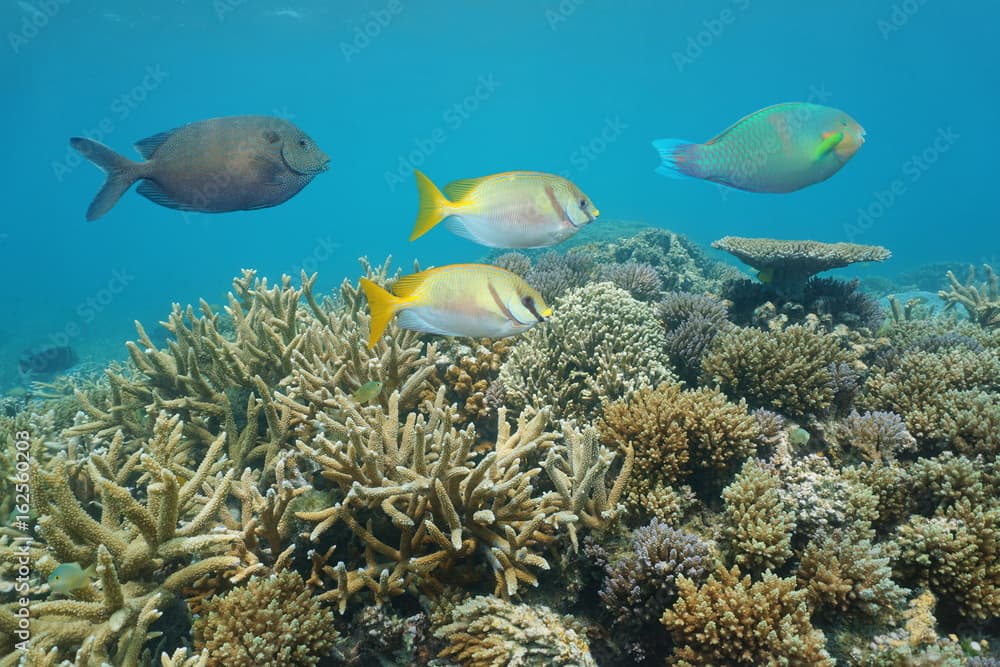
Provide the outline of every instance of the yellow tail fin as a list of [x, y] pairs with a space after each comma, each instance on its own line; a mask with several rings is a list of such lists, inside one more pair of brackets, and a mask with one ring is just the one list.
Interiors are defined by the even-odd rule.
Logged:
[[368, 344], [368, 349], [372, 349], [383, 334], [389, 322], [399, 309], [402, 300], [394, 296], [384, 289], [367, 278], [361, 278], [360, 283], [369, 303], [370, 313], [370, 332]]
[[409, 238], [410, 242], [423, 235], [449, 215], [447, 210], [451, 203], [427, 176], [418, 170], [414, 170], [419, 198], [419, 208], [414, 228]]

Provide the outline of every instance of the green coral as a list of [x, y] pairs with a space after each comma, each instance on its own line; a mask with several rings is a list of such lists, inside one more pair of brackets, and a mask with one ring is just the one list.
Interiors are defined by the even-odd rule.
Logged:
[[823, 414], [831, 407], [837, 395], [837, 372], [840, 365], [853, 365], [857, 360], [852, 352], [842, 348], [840, 340], [834, 336], [815, 333], [802, 326], [793, 326], [780, 331], [766, 332], [757, 329], [735, 328], [716, 337], [702, 363], [703, 370], [707, 378], [721, 386], [722, 390], [732, 397], [745, 398], [752, 406], [769, 408], [790, 416]]
[[723, 518], [723, 536], [735, 562], [744, 571], [759, 573], [765, 570], [778, 570], [792, 555], [791, 541], [795, 528], [795, 516], [791, 507], [787, 506], [779, 491], [781, 483], [776, 470], [755, 459], [749, 459], [734, 480], [723, 492], [725, 507]]
[[499, 378], [506, 392], [507, 405], [515, 409], [549, 406], [557, 417], [586, 417], [594, 415], [603, 403], [625, 396], [638, 389], [654, 385], [671, 377], [664, 348], [663, 330], [657, 319], [655, 307], [635, 300], [626, 292], [608, 283], [596, 283], [571, 291], [555, 304], [553, 314], [545, 327], [536, 327], [520, 337], [501, 368]]
[[749, 575], [742, 576], [739, 568], [734, 566], [730, 571], [720, 567], [701, 587], [685, 577], [678, 577], [679, 599], [663, 615], [661, 620], [671, 633], [675, 644], [675, 649], [668, 663], [682, 667], [693, 667], [712, 664], [737, 666], [778, 665], [810, 665], [816, 667], [831, 667], [835, 663], [824, 648], [825, 638], [822, 632], [812, 626], [806, 590], [796, 590], [795, 578], [781, 578], [767, 571], [759, 581], [752, 581]]

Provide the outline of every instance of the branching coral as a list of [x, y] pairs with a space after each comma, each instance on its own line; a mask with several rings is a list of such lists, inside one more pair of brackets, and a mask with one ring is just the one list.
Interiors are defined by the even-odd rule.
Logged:
[[434, 629], [435, 636], [445, 639], [450, 643], [439, 655], [452, 659], [463, 667], [527, 667], [538, 665], [573, 667], [596, 667], [596, 663], [591, 655], [588, 642], [581, 628], [573, 628], [571, 617], [560, 617], [543, 605], [516, 605], [494, 597], [480, 596], [468, 599], [451, 609], [450, 621]]
[[655, 268], [649, 263], [629, 261], [624, 263], [607, 265], [602, 268], [601, 279], [611, 282], [620, 288], [626, 291], [634, 298], [640, 301], [656, 301], [660, 295], [662, 281]]
[[892, 621], [910, 591], [900, 587], [893, 581], [890, 563], [891, 550], [881, 543], [873, 543], [870, 535], [864, 531], [836, 529], [811, 541], [802, 553], [797, 575], [799, 586], [807, 591], [811, 604], [825, 614], [841, 618], [845, 615], [866, 617], [871, 620]]
[[892, 369], [875, 368], [866, 383], [859, 401], [865, 408], [897, 412], [903, 417], [908, 431], [916, 438], [924, 453], [948, 446], [962, 453], [971, 454], [983, 453], [989, 455], [1000, 451], [1000, 356], [993, 350], [977, 352], [962, 348], [952, 348], [938, 353], [915, 350], [905, 352]]
[[244, 586], [212, 598], [205, 603], [203, 612], [193, 625], [196, 650], [207, 649], [209, 657], [206, 664], [210, 667], [255, 667], [262, 665], [313, 666], [332, 651], [339, 635], [333, 627], [333, 612], [323, 607], [317, 598], [312, 595], [297, 572], [286, 570], [270, 577], [254, 577]]
[[665, 327], [665, 348], [671, 360], [677, 369], [680, 377], [686, 380], [696, 380], [701, 372], [701, 361], [710, 344], [718, 334], [731, 326], [727, 318], [727, 310], [723, 303], [710, 297], [680, 292], [670, 292], [658, 304], [659, 315]]
[[513, 408], [550, 406], [556, 416], [591, 417], [603, 403], [624, 396], [642, 387], [652, 386], [669, 377], [662, 328], [656, 319], [653, 306], [636, 301], [626, 292], [608, 283], [597, 283], [570, 292], [557, 303], [547, 326], [534, 328], [519, 338], [501, 369], [499, 379], [506, 391], [507, 404]]
[[[150, 628], [172, 597], [203, 575], [239, 569], [239, 556], [217, 554], [228, 551], [240, 540], [240, 533], [223, 529], [211, 531], [228, 493], [233, 471], [217, 472], [225, 437], [219, 435], [195, 470], [184, 469], [170, 456], [182, 438], [183, 427], [177, 417], [160, 416], [155, 422], [153, 435], [140, 455], [125, 458], [123, 435], [117, 434], [103, 454], [93, 453], [86, 462], [86, 475], [97, 496], [100, 518], [94, 520], [69, 487], [66, 463], [60, 458], [52, 459], [47, 470], [33, 466], [31, 480], [39, 533], [51, 553], [36, 564], [42, 577], [49, 575], [59, 562], [96, 563], [101, 586], [99, 590], [89, 583], [75, 593], [74, 599], [50, 599], [31, 604], [33, 620], [32, 650], [44, 652], [57, 647], [59, 652], [76, 651], [76, 663], [83, 665], [106, 663], [116, 665], [135, 665]], [[138, 480], [139, 492], [125, 487], [129, 480]]]
[[660, 484], [669, 486], [681, 481], [693, 470], [719, 472], [727, 471], [752, 453], [756, 447], [757, 421], [747, 410], [745, 402], [731, 403], [719, 392], [709, 389], [682, 390], [681, 384], [665, 383], [653, 389], [644, 389], [637, 392], [628, 400], [609, 404], [598, 422], [602, 440], [620, 447], [634, 447], [636, 455], [636, 470], [626, 490], [626, 499], [633, 511], [644, 507], [646, 496]]
[[985, 283], [977, 284], [975, 266], [970, 266], [965, 285], [959, 282], [953, 272], [949, 270], [947, 276], [951, 289], [947, 291], [943, 290], [939, 291], [939, 296], [946, 301], [946, 309], [950, 310], [960, 305], [965, 309], [970, 320], [979, 324], [985, 328], [1000, 327], [1000, 278], [990, 264], [984, 264], [983, 269], [985, 277]]
[[628, 639], [630, 653], [638, 660], [643, 658], [648, 649], [664, 643], [665, 637], [658, 637], [662, 631], [657, 622], [664, 609], [671, 605], [677, 598], [676, 579], [682, 575], [700, 585], [715, 568], [715, 559], [710, 545], [694, 534], [672, 528], [655, 520], [648, 525], [635, 530], [632, 537], [632, 550], [623, 557], [605, 565], [606, 575], [599, 594], [605, 607], [612, 617], [616, 631], [623, 632]]
[[814, 333], [800, 326], [794, 326], [780, 331], [769, 333], [755, 329], [737, 328], [716, 337], [702, 363], [704, 373], [721, 387], [730, 396], [747, 399], [751, 405], [767, 407], [790, 416], [823, 413], [831, 407], [836, 397], [836, 375], [838, 364], [853, 365], [857, 360], [851, 351], [843, 349], [839, 340], [833, 336]]
[[874, 462], [895, 460], [901, 452], [915, 449], [916, 441], [909, 433], [900, 416], [892, 412], [866, 411], [863, 415], [854, 410], [844, 419], [835, 425], [834, 433], [867, 461]]
[[459, 339], [447, 339], [442, 342], [440, 366], [447, 364], [442, 373], [442, 382], [448, 389], [445, 400], [458, 404], [463, 422], [474, 422], [480, 432], [488, 427], [487, 421], [491, 420], [495, 423], [497, 404], [489, 400], [490, 386], [494, 386], [502, 363], [506, 358], [512, 343], [509, 339], [470, 341]]
[[901, 554], [894, 565], [904, 576], [918, 585], [927, 587], [963, 616], [982, 619], [1000, 616], [1000, 508], [995, 505], [981, 506], [964, 498], [938, 510], [933, 517], [914, 516], [896, 531]]
[[781, 483], [775, 470], [755, 459], [749, 459], [733, 482], [723, 492], [725, 507], [723, 518], [723, 535], [734, 560], [741, 570], [757, 573], [767, 570], [777, 571], [792, 555], [791, 542], [795, 526], [795, 516], [791, 507], [786, 505], [779, 491]]
[[679, 600], [663, 613], [662, 622], [672, 634], [676, 647], [669, 664], [687, 667], [712, 664], [723, 665], [808, 665], [816, 667], [831, 667], [834, 663], [824, 648], [825, 638], [822, 632], [812, 627], [806, 591], [796, 590], [794, 578], [781, 578], [766, 572], [760, 580], [752, 582], [749, 575], [742, 576], [738, 567], [728, 570], [720, 567], [701, 587], [688, 578], [678, 577]]

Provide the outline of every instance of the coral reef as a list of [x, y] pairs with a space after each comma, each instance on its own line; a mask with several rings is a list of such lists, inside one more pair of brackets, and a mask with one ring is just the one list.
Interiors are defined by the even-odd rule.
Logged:
[[625, 500], [632, 511], [640, 511], [650, 503], [650, 496], [660, 485], [668, 487], [684, 480], [694, 471], [728, 472], [756, 449], [757, 421], [748, 411], [745, 403], [731, 403], [719, 392], [709, 389], [683, 390], [681, 384], [665, 383], [653, 389], [642, 389], [626, 401], [618, 401], [607, 406], [597, 424], [603, 441], [621, 448], [635, 448], [635, 473], [626, 487]]
[[435, 636], [448, 640], [448, 646], [440, 652], [441, 657], [447, 657], [463, 667], [527, 667], [533, 665], [546, 665], [572, 667], [596, 667], [583, 628], [574, 627], [572, 617], [560, 617], [547, 607], [538, 605], [516, 605], [494, 597], [480, 596], [468, 599], [452, 608], [449, 620], [434, 629]]
[[794, 326], [780, 331], [768, 333], [756, 329], [734, 328], [717, 336], [702, 362], [704, 373], [731, 397], [746, 399], [752, 406], [770, 408], [788, 416], [821, 415], [831, 408], [837, 396], [836, 373], [839, 365], [853, 366], [857, 360], [853, 352], [842, 348], [841, 343], [835, 336], [814, 333], [800, 326]]
[[824, 243], [813, 241], [797, 241], [727, 236], [712, 243], [712, 247], [728, 252], [753, 268], [766, 278], [768, 283], [781, 294], [793, 298], [799, 298], [803, 295], [807, 282], [811, 276], [826, 270], [843, 267], [859, 262], [884, 261], [892, 255], [888, 250], [879, 246], [870, 246], [848, 243]]
[[871, 534], [853, 534], [842, 529], [835, 529], [812, 540], [803, 551], [797, 573], [800, 588], [808, 591], [810, 603], [824, 614], [842, 620], [847, 616], [863, 617], [867, 620], [892, 621], [910, 591], [897, 585], [892, 578], [891, 559], [892, 551], [883, 543], [873, 543]]
[[749, 459], [732, 483], [723, 490], [725, 505], [723, 517], [723, 538], [733, 561], [745, 572], [758, 573], [768, 570], [776, 571], [792, 556], [791, 541], [796, 526], [795, 515], [780, 494], [781, 481], [775, 470], [754, 459]]
[[871, 462], [878, 462], [895, 460], [899, 454], [916, 448], [916, 440], [909, 434], [901, 417], [893, 412], [866, 411], [863, 415], [854, 410], [835, 426], [833, 430], [837, 437], [865, 460]]
[[951, 269], [946, 273], [951, 289], [938, 291], [939, 296], [946, 301], [946, 310], [954, 309], [958, 304], [964, 308], [970, 320], [986, 328], [1000, 327], [1000, 279], [990, 264], [983, 264], [983, 270], [985, 278], [983, 283], [977, 285], [975, 266], [970, 266], [965, 284], [960, 283]]
[[634, 298], [640, 301], [656, 301], [660, 296], [662, 281], [659, 274], [653, 265], [643, 262], [628, 261], [623, 263], [607, 265], [602, 267], [601, 280], [607, 281], [626, 291]]
[[208, 649], [207, 666], [252, 667], [259, 665], [313, 666], [333, 650], [339, 634], [333, 626], [333, 612], [323, 607], [305, 586], [300, 574], [293, 571], [284, 571], [268, 578], [253, 577], [243, 586], [205, 601], [202, 615], [194, 621], [193, 630], [196, 650]]
[[717, 335], [731, 326], [727, 318], [727, 310], [725, 304], [711, 297], [681, 292], [672, 292], [665, 295], [658, 305], [659, 315], [665, 329], [665, 348], [680, 377], [687, 381], [695, 381], [701, 373], [701, 361], [708, 348]]
[[605, 565], [606, 575], [599, 594], [602, 602], [612, 619], [613, 630], [626, 634], [629, 654], [638, 661], [642, 661], [648, 653], [653, 653], [667, 642], [658, 620], [663, 611], [677, 599], [676, 579], [682, 576], [700, 585], [715, 568], [715, 559], [710, 545], [694, 534], [672, 528], [655, 520], [648, 525], [638, 529], [632, 534], [631, 552]]
[[594, 415], [603, 403], [671, 378], [664, 349], [663, 330], [656, 318], [654, 306], [634, 300], [627, 292], [608, 283], [596, 283], [571, 291], [556, 303], [553, 314], [545, 327], [537, 327], [520, 336], [500, 370], [499, 379], [505, 388], [507, 405], [517, 411], [527, 406], [550, 408], [556, 417], [585, 417]]
[[679, 600], [662, 614], [662, 622], [671, 633], [676, 647], [668, 664], [689, 667], [712, 664], [743, 665], [787, 664], [832, 667], [834, 662], [824, 648], [825, 636], [811, 625], [807, 591], [796, 590], [795, 578], [780, 578], [771, 573], [764, 573], [760, 580], [754, 581], [734, 566], [730, 571], [721, 567], [700, 586], [684, 576], [677, 578]]

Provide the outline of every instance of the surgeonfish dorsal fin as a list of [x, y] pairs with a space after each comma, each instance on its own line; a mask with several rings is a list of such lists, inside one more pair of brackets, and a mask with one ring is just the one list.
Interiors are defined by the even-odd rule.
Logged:
[[150, 160], [155, 152], [176, 130], [177, 128], [158, 133], [140, 140], [133, 145], [145, 160]]
[[821, 159], [827, 154], [836, 148], [844, 138], [844, 133], [837, 131], [839, 132], [824, 133], [823, 140], [817, 148], [814, 157], [817, 161]]
[[449, 183], [443, 188], [443, 192], [450, 201], [456, 203], [463, 201], [470, 193], [484, 181], [486, 177], [476, 177], [478, 178], [461, 179]]

